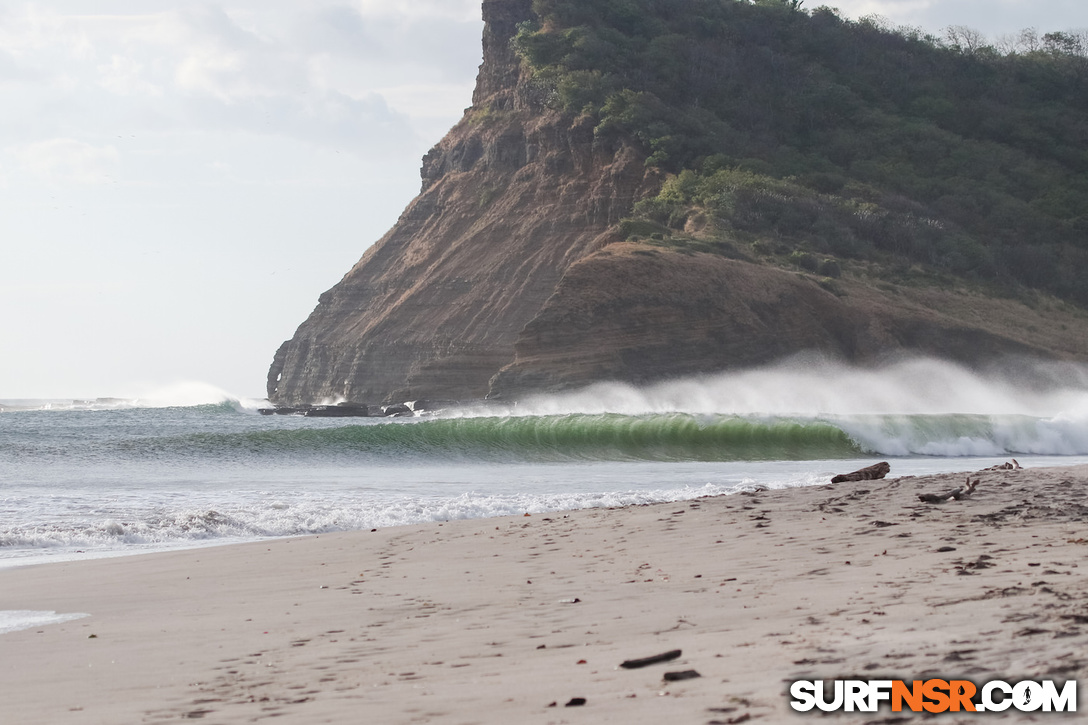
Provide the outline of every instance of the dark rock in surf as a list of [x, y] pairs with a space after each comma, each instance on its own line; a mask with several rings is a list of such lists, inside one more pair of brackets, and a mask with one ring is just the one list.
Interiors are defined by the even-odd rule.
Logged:
[[276, 406], [272, 408], [263, 408], [259, 409], [259, 413], [266, 416], [275, 415], [303, 415], [313, 406], [305, 405], [300, 406]]
[[411, 401], [406, 404], [415, 412], [430, 412], [447, 409], [457, 405], [457, 401], [434, 399], [420, 399], [422, 400]]
[[323, 417], [327, 418], [340, 417], [369, 417], [369, 411], [368, 406], [356, 404], [342, 404], [333, 406], [316, 406], [306, 409], [303, 414], [307, 417]]
[[399, 417], [412, 416], [414, 411], [406, 404], [401, 403], [390, 405], [382, 406], [381, 410], [381, 414], [386, 417]]

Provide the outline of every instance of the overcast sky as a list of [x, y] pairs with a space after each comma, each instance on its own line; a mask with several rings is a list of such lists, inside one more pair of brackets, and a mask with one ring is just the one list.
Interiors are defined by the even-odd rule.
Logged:
[[[480, 55], [479, 0], [232, 0], [201, 2], [174, 0], [49, 0], [31, 3], [0, 1], [0, 398], [139, 396], [184, 381], [202, 382], [243, 397], [263, 396], [265, 373], [275, 350], [310, 313], [320, 293], [332, 286], [393, 223], [419, 189], [419, 160], [468, 107]], [[968, 25], [994, 38], [1030, 26], [1043, 31], [1088, 28], [1086, 0], [841, 0], [829, 3], [851, 17], [873, 14], [935, 32], [949, 25]]]

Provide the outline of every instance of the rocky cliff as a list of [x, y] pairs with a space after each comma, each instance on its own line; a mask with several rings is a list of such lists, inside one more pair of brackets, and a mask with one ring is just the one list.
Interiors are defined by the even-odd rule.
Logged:
[[316, 310], [278, 350], [269, 373], [268, 392], [272, 402], [293, 404], [329, 399], [368, 401], [422, 397], [482, 398], [488, 393], [490, 379], [514, 358], [514, 346], [523, 327], [535, 317], [571, 264], [605, 244], [602, 234], [659, 182], [630, 147], [595, 148], [591, 127], [533, 107], [530, 88], [519, 82], [519, 64], [509, 46], [516, 24], [531, 17], [530, 0], [490, 0], [484, 3], [484, 57], [472, 105], [461, 122], [423, 159], [423, 189], [387, 235], [371, 247], [339, 284], [321, 296]]
[[374, 402], [432, 397], [466, 399], [569, 387], [603, 379], [642, 381], [764, 363], [810, 349], [853, 361], [872, 362], [906, 351], [933, 354], [973, 363], [1007, 352], [1088, 360], [1088, 341], [1086, 317], [1075, 308], [1030, 309], [1016, 302], [968, 298], [953, 291], [934, 293], [839, 281], [834, 288], [809, 275], [715, 255], [675, 251], [623, 241], [614, 229], [637, 201], [660, 190], [662, 179], [633, 143], [595, 140], [592, 120], [547, 109], [539, 97], [539, 89], [510, 48], [517, 24], [533, 17], [530, 0], [484, 0], [484, 58], [470, 110], [422, 162], [423, 189], [389, 233], [370, 248], [340, 283], [322, 295], [314, 312], [277, 351], [268, 376], [268, 394], [273, 403], [291, 405], [332, 400]]

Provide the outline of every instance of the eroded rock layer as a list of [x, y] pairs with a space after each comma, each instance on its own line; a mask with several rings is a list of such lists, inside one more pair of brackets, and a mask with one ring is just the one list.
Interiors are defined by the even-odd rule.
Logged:
[[926, 355], [984, 368], [1016, 358], [1086, 359], [1088, 345], [1082, 335], [1068, 335], [1070, 329], [1085, 330], [1084, 314], [1068, 309], [1032, 309], [1016, 301], [973, 298], [954, 291], [901, 288], [891, 292], [862, 284], [834, 283], [809, 275], [709, 254], [682, 253], [633, 243], [614, 243], [571, 266], [554, 294], [518, 338], [515, 359], [492, 381], [492, 395], [513, 397], [535, 390], [556, 391], [610, 379], [639, 383], [760, 365], [804, 352], [863, 365], [877, 365], [910, 355]]

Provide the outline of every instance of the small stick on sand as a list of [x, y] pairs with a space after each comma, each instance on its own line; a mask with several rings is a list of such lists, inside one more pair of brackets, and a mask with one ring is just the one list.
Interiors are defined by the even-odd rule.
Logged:
[[920, 494], [918, 497], [922, 502], [936, 504], [942, 503], [950, 499], [960, 500], [973, 494], [980, 482], [980, 478], [973, 481], [968, 478], [965, 487], [958, 487], [943, 494]]
[[649, 665], [672, 660], [681, 656], [682, 650], [673, 650], [665, 653], [644, 658], [624, 661], [620, 666], [621, 668], [632, 669], [644, 667]]

